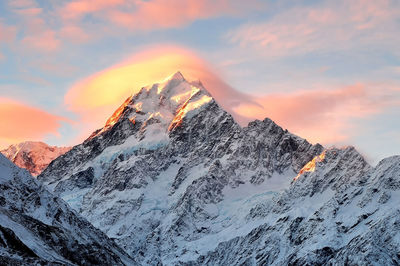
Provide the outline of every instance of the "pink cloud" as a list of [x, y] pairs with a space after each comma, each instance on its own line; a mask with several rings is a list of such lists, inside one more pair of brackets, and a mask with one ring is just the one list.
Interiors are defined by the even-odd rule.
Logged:
[[238, 1], [197, 1], [193, 0], [189, 1], [169, 0], [157, 0], [155, 1], [146, 1], [138, 2], [134, 11], [113, 10], [107, 13], [110, 20], [116, 23], [132, 29], [147, 29], [162, 28], [179, 27], [190, 23], [198, 19], [204, 19], [212, 17], [227, 15], [237, 15], [257, 5], [257, 1], [247, 1], [245, 4]]
[[61, 121], [65, 120], [64, 118], [51, 114], [45, 111], [18, 101], [13, 100], [8, 98], [0, 97], [0, 119], [3, 125], [0, 129], [0, 133], [1, 145], [9, 145], [18, 142], [28, 140], [41, 140], [48, 135], [51, 134], [57, 135], [60, 124]]
[[5, 43], [12, 43], [15, 39], [17, 30], [15, 26], [13, 26], [5, 25], [0, 22], [0, 44]]
[[23, 17], [36, 17], [42, 13], [42, 8], [39, 7], [38, 3], [34, 0], [14, 0], [8, 2], [8, 6], [10, 7], [13, 12]]
[[[130, 1], [124, 0], [77, 0], [53, 5], [56, 11], [52, 14], [44, 12], [35, 0], [9, 1], [9, 7], [21, 20], [18, 24], [18, 29], [22, 37], [20, 41], [25, 52], [53, 52], [57, 50], [66, 42], [81, 44], [106, 35], [112, 35], [127, 29], [132, 30], [149, 30], [167, 28], [175, 28], [187, 25], [197, 20], [223, 16], [239, 16], [250, 10], [254, 10], [263, 6], [260, 0], [251, 0], [244, 2], [237, 0], [219, 0], [215, 1], [209, 0], [202, 1], [192, 0], [185, 1], [175, 0]], [[88, 16], [102, 22], [98, 24], [102, 30], [93, 30], [93, 24], [84, 19]], [[54, 13], [57, 17], [51, 18]], [[54, 27], [60, 23], [60, 27]]]
[[246, 117], [262, 119], [267, 116], [282, 126], [297, 134], [314, 142], [318, 142], [326, 144], [339, 143], [345, 141], [353, 135], [358, 134], [354, 121], [358, 121], [384, 111], [388, 107], [400, 105], [400, 94], [391, 89], [381, 90], [377, 84], [372, 85], [358, 84], [334, 89], [322, 89], [307, 91], [296, 91], [291, 93], [281, 94], [273, 94], [253, 99], [260, 105], [239, 105], [234, 111]]
[[[205, 19], [225, 15], [236, 16], [260, 6], [259, 0], [251, 0], [245, 3], [238, 0], [197, 1], [193, 0], [186, 1], [170, 0], [135, 1], [119, 0], [77, 0], [64, 3], [54, 4], [55, 13], [44, 12], [42, 7], [35, 0], [18, 0], [8, 2], [9, 8], [19, 20], [16, 27], [12, 27], [0, 25], [1, 42], [5, 40], [25, 53], [50, 52], [58, 51], [65, 42], [80, 44], [85, 43], [104, 36], [119, 33], [127, 28], [131, 30], [149, 30], [163, 28], [181, 27], [199, 19]], [[85, 20], [87, 15], [103, 22], [98, 24], [102, 28], [94, 30], [93, 25]], [[20, 37], [19, 40], [14, 39], [18, 31]]]
[[86, 15], [91, 15], [109, 22], [115, 25], [122, 26], [134, 30], [145, 30], [163, 28], [181, 27], [199, 19], [205, 19], [225, 15], [236, 16], [263, 6], [259, 0], [251, 0], [244, 2], [237, 0], [219, 0], [215, 1], [207, 0], [203, 1], [191, 0], [186, 1], [172, 0], [132, 1], [116, 0], [108, 1], [102, 0], [98, 1], [84, 0], [80, 0], [68, 3], [58, 12], [66, 20], [80, 20]]
[[57, 38], [56, 37], [56, 33], [50, 29], [39, 34], [35, 34], [29, 35], [25, 37], [21, 40], [21, 44], [25, 47], [35, 50], [36, 50], [44, 52], [53, 52], [57, 50], [60, 46], [61, 45], [61, 41]]

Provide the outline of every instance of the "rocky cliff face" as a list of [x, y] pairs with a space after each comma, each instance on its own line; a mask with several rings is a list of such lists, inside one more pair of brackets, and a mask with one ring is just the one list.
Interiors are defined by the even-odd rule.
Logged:
[[303, 166], [324, 149], [321, 145], [314, 145], [284, 130], [269, 119], [251, 122], [246, 128], [240, 127], [229, 114], [223, 111], [201, 84], [186, 81], [179, 72], [164, 82], [143, 88], [139, 93], [128, 98], [106, 123], [105, 127], [93, 133], [86, 141], [55, 160], [38, 178], [96, 226], [115, 240], [133, 256], [146, 263], [174, 263], [191, 260], [215, 248], [218, 243], [246, 233], [259, 223], [247, 223], [246, 218], [252, 207], [267, 200], [287, 187]]
[[9, 146], [8, 148], [1, 151], [0, 152], [15, 164], [20, 167], [26, 169], [34, 176], [39, 175], [48, 165], [52, 161], [59, 156], [65, 153], [70, 150], [70, 147], [62, 147], [50, 146], [42, 142], [27, 141]]
[[87, 221], [78, 215], [62, 200], [50, 193], [25, 170], [18, 168], [0, 153], [0, 265], [83, 265], [98, 265], [102, 264], [115, 265], [134, 265], [135, 263], [127, 254], [102, 232], [94, 227]]

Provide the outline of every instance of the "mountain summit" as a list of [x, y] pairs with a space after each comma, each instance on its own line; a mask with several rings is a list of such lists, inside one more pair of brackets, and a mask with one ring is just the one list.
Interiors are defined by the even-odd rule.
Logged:
[[201, 84], [197, 84], [186, 81], [181, 72], [177, 72], [163, 82], [142, 88], [138, 93], [133, 96], [127, 98], [124, 102], [107, 121], [103, 128], [93, 133], [90, 138], [100, 135], [110, 129], [117, 123], [127, 119], [133, 124], [140, 123], [142, 131], [150, 131], [146, 134], [155, 134], [162, 139], [164, 134], [168, 133], [164, 129], [170, 130], [179, 125], [184, 117], [192, 115], [201, 109], [206, 107], [209, 102], [213, 100], [211, 96]]

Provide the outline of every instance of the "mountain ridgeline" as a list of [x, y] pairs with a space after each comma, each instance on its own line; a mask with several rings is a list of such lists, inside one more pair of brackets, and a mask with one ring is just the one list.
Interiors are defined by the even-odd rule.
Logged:
[[281, 265], [348, 264], [360, 265], [400, 263], [400, 157], [384, 159], [376, 168], [371, 167], [353, 147], [324, 149], [320, 144], [314, 145], [280, 127], [269, 119], [257, 120], [242, 128], [227, 112], [222, 109], [200, 82], [189, 82], [178, 72], [163, 82], [142, 88], [138, 93], [128, 98], [107, 121], [104, 127], [94, 132], [84, 141], [56, 159], [38, 176], [38, 180], [109, 237], [115, 240], [120, 247], [143, 265], [203, 265]]

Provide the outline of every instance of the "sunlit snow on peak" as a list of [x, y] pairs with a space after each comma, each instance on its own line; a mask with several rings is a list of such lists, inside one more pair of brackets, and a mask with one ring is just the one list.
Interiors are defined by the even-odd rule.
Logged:
[[116, 123], [122, 119], [129, 119], [133, 124], [140, 123], [142, 128], [150, 124], [158, 124], [157, 131], [166, 133], [171, 130], [181, 125], [183, 118], [195, 113], [194, 111], [199, 111], [202, 106], [210, 102], [212, 98], [202, 85], [201, 82], [188, 82], [179, 71], [166, 78], [164, 81], [143, 87], [138, 93], [126, 99], [124, 103], [119, 107], [107, 121], [104, 127], [99, 131], [91, 136], [92, 138], [112, 128]]

